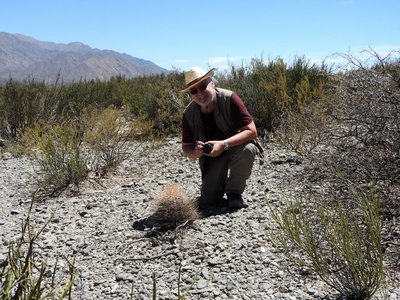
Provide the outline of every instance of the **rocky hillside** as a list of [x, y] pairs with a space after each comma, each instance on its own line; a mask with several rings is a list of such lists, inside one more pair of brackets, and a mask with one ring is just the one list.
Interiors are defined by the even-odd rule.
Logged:
[[134, 57], [109, 50], [101, 50], [92, 48], [84, 44], [77, 42], [66, 44], [39, 41], [24, 35], [0, 32], [0, 83], [6, 81], [11, 77], [16, 80], [24, 80], [28, 78], [32, 78], [49, 82], [54, 82], [59, 74], [65, 82], [78, 81], [82, 79], [90, 80], [93, 79], [106, 80], [113, 76], [122, 75], [128, 78], [139, 76], [162, 73], [168, 71], [150, 61]]

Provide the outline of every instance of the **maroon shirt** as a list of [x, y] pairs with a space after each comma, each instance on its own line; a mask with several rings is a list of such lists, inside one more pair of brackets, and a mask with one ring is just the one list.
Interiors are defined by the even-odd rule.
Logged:
[[[253, 120], [253, 119], [240, 97], [234, 92], [231, 97], [231, 115], [233, 122], [238, 130], [243, 127], [249, 125]], [[207, 121], [208, 126], [204, 126], [205, 133], [207, 140], [221, 140], [227, 138], [222, 132], [219, 128], [213, 128], [213, 126], [216, 126], [215, 121], [211, 122]], [[182, 143], [193, 143], [193, 133], [192, 129], [184, 116], [183, 115], [182, 122]], [[202, 116], [203, 124], [204, 125], [204, 120], [209, 119], [208, 115], [212, 114], [214, 113], [205, 114], [203, 113], [205, 116]]]

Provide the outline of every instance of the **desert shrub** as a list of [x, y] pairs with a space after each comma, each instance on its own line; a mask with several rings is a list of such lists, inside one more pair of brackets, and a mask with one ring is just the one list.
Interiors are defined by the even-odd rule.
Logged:
[[144, 77], [140, 77], [127, 80], [121, 88], [121, 93], [124, 105], [128, 107], [132, 115], [139, 120], [145, 120], [152, 123], [153, 135], [164, 136], [176, 134], [180, 131], [181, 119], [181, 114], [187, 99], [184, 94], [179, 93], [179, 89], [183, 84], [183, 75], [177, 72], [172, 72], [167, 75], [155, 75]]
[[332, 71], [324, 63], [319, 67], [314, 64], [312, 65], [303, 58], [296, 58], [287, 71], [287, 76], [289, 101], [286, 101], [280, 115], [276, 117], [279, 121], [275, 122], [278, 124], [273, 133], [274, 138], [282, 145], [288, 149], [296, 152], [301, 155], [306, 155], [311, 153], [315, 148], [324, 143], [331, 137], [331, 125], [332, 119], [330, 115], [332, 109], [336, 104], [338, 96], [337, 87], [337, 76], [332, 74]]
[[106, 82], [96, 80], [88, 81], [81, 81], [69, 84], [64, 84], [57, 78], [54, 84], [46, 84], [43, 82], [37, 82], [32, 79], [25, 82], [18, 82], [11, 79], [0, 87], [0, 136], [7, 138], [18, 138], [23, 133], [25, 129], [33, 126], [36, 122], [47, 123], [55, 123], [67, 118], [79, 118], [82, 111], [91, 107], [100, 108], [105, 108], [111, 105], [119, 108], [122, 104], [122, 99], [119, 93], [119, 85], [122, 80], [121, 78], [113, 78]]
[[237, 66], [231, 65], [228, 73], [224, 76], [220, 75], [218, 78], [219, 84], [222, 87], [230, 89], [238, 93], [245, 103], [247, 107], [252, 114], [257, 125], [260, 131], [271, 130], [276, 126], [276, 121], [275, 116], [280, 114], [282, 107], [282, 103], [288, 100], [286, 81], [286, 64], [280, 59], [275, 61], [271, 61], [267, 64], [258, 59], [253, 59], [248, 66]]
[[292, 108], [289, 110], [300, 111], [304, 108], [313, 103], [325, 100], [326, 98], [330, 98], [335, 91], [332, 87], [332, 71], [330, 67], [323, 62], [319, 65], [312, 63], [304, 57], [296, 57], [286, 70], [287, 86], [287, 91], [290, 98], [290, 102], [286, 104], [286, 108]]
[[40, 185], [44, 189], [43, 193], [48, 193], [54, 195], [66, 188], [69, 184], [73, 184], [77, 185], [87, 177], [87, 162], [83, 155], [80, 148], [82, 141], [82, 133], [79, 127], [76, 123], [69, 121], [65, 121], [56, 125], [42, 125], [38, 123], [33, 127], [25, 131], [23, 138], [27, 147], [33, 148], [33, 154], [40, 167], [41, 172]]
[[[361, 61], [351, 56], [344, 55], [348, 62], [339, 73], [334, 76], [336, 91], [333, 98], [324, 106], [322, 114], [310, 119], [317, 120], [322, 117], [327, 120], [325, 129], [326, 138], [322, 139], [322, 145], [317, 152], [308, 155], [307, 161], [311, 162], [295, 180], [313, 192], [319, 201], [312, 201], [308, 209], [303, 208], [304, 202], [291, 204], [291, 209], [286, 210], [293, 213], [285, 226], [291, 226], [297, 222], [298, 234], [303, 240], [298, 239], [298, 243], [303, 242], [306, 235], [318, 241], [308, 243], [319, 251], [324, 249], [315, 248], [320, 245], [325, 246], [327, 239], [317, 239], [316, 233], [324, 233], [324, 229], [312, 231], [308, 230], [319, 218], [321, 225], [319, 227], [327, 226], [329, 220], [320, 211], [312, 210], [311, 205], [317, 207], [325, 199], [331, 199], [334, 194], [337, 200], [328, 202], [326, 214], [331, 210], [341, 226], [351, 233], [348, 237], [356, 236], [359, 232], [348, 228], [347, 224], [351, 224], [351, 220], [358, 221], [361, 228], [362, 237], [371, 245], [382, 250], [373, 257], [364, 256], [364, 259], [374, 263], [376, 267], [348, 263], [350, 267], [364, 270], [363, 276], [368, 272], [370, 277], [370, 286], [360, 284], [362, 278], [350, 274], [346, 277], [359, 284], [358, 294], [367, 299], [374, 291], [373, 284], [378, 284], [378, 271], [380, 271], [378, 254], [384, 256], [387, 268], [399, 268], [398, 236], [394, 235], [398, 227], [400, 187], [399, 183], [400, 147], [399, 143], [400, 101], [399, 60], [389, 56], [382, 58], [370, 49], [370, 60]], [[367, 183], [373, 182], [381, 204], [380, 212], [382, 224], [380, 228], [381, 244], [372, 241], [366, 232], [367, 222], [363, 216], [366, 210], [361, 207], [367, 202], [356, 201], [348, 196], [350, 181], [357, 187], [365, 187]], [[290, 124], [280, 132], [288, 145], [295, 140], [293, 150], [302, 143], [303, 128], [305, 120], [301, 118], [303, 111], [294, 115], [293, 130]], [[371, 253], [372, 249], [358, 242], [352, 242], [350, 247], [362, 247], [360, 254]], [[339, 287], [343, 290], [351, 286], [340, 283]], [[311, 259], [324, 261], [322, 255]], [[366, 196], [358, 197], [358, 199], [373, 197], [365, 192]], [[337, 262], [326, 253], [329, 262]], [[338, 267], [334, 273], [347, 269]], [[344, 245], [340, 244], [339, 250], [347, 249]], [[343, 239], [347, 237], [342, 232], [339, 238]], [[329, 190], [320, 187], [325, 186], [331, 186]], [[346, 211], [350, 217], [342, 217]], [[352, 206], [348, 203], [362, 203]], [[297, 136], [298, 140], [287, 137]], [[331, 233], [338, 234], [337, 228]], [[308, 250], [308, 256], [314, 255]], [[342, 292], [350, 296], [351, 292]], [[280, 218], [281, 223], [286, 219]], [[353, 290], [357, 289], [354, 283]], [[317, 213], [317, 218], [312, 217]], [[375, 271], [376, 277], [372, 277]], [[321, 129], [316, 127], [317, 132]], [[291, 116], [286, 121], [291, 120]]]
[[112, 78], [108, 81], [93, 80], [87, 81], [83, 80], [73, 83], [64, 85], [62, 92], [58, 94], [59, 102], [57, 109], [57, 115], [59, 119], [64, 118], [78, 118], [86, 109], [104, 109], [110, 106], [113, 106], [117, 108], [121, 107], [122, 103], [122, 97], [120, 96], [119, 85], [122, 80], [121, 78]]
[[304, 58], [296, 58], [292, 64], [288, 64], [278, 57], [277, 59], [266, 62], [260, 59], [253, 59], [248, 66], [230, 66], [230, 70], [225, 74], [221, 74], [218, 78], [220, 85], [233, 90], [239, 94], [252, 114], [260, 132], [269, 131], [274, 131], [285, 118], [286, 115], [301, 111], [310, 104], [320, 101], [326, 98], [331, 94], [330, 83], [330, 70], [324, 63], [320, 66], [312, 64]]
[[151, 120], [146, 119], [142, 118], [140, 118], [133, 120], [134, 127], [133, 125], [133, 127], [132, 138], [138, 140], [150, 140], [154, 139], [154, 132], [153, 130], [154, 126], [154, 122]]
[[334, 180], [338, 191], [343, 190], [344, 182], [349, 180], [361, 186], [368, 182], [375, 182], [385, 204], [383, 210], [384, 220], [383, 233], [384, 237], [385, 259], [392, 268], [399, 268], [400, 257], [398, 252], [399, 236], [392, 232], [398, 232], [400, 211], [400, 154], [400, 88], [399, 79], [400, 61], [395, 52], [383, 58], [376, 54], [373, 50], [369, 50], [369, 59], [362, 61], [358, 60], [351, 56], [345, 56], [348, 62], [339, 83], [339, 92], [340, 97], [336, 107], [332, 109], [332, 119], [335, 125], [332, 137], [327, 145], [329, 152], [322, 153], [317, 157], [312, 157], [313, 163], [308, 176], [316, 185], [331, 179], [333, 174], [339, 174], [344, 180], [340, 181]]
[[23, 83], [9, 79], [0, 89], [0, 136], [7, 138], [16, 138], [27, 128], [31, 126], [40, 119], [49, 119], [52, 114], [54, 105], [51, 101], [53, 95], [56, 91], [56, 88], [46, 86], [43, 82], [37, 82], [33, 80], [29, 80]]
[[300, 196], [289, 202], [283, 210], [271, 209], [273, 218], [278, 228], [272, 235], [275, 245], [281, 247], [286, 255], [294, 262], [302, 266], [305, 265], [318, 274], [321, 279], [347, 299], [370, 299], [381, 285], [383, 278], [383, 262], [380, 207], [381, 197], [374, 187], [364, 191], [349, 188], [348, 198], [344, 199], [335, 197], [334, 190], [329, 199], [322, 199], [306, 200]]
[[330, 137], [330, 120], [326, 103], [321, 101], [315, 103], [309, 104], [298, 111], [285, 110], [281, 116], [281, 120], [273, 135], [274, 139], [284, 147], [301, 155], [309, 155], [318, 146], [325, 142]]
[[132, 115], [136, 118], [144, 115], [145, 112], [146, 100], [144, 96], [148, 85], [152, 82], [146, 77], [132, 78], [134, 79], [125, 80], [120, 86], [120, 91], [123, 103], [123, 105], [127, 107], [130, 111]]
[[[345, 163], [341, 163], [338, 167], [342, 166], [341, 170], [355, 181], [361, 182], [372, 180], [379, 182], [385, 181], [388, 183], [399, 184], [400, 172], [399, 166], [400, 162], [400, 86], [399, 82], [400, 60], [383, 59], [375, 55], [376, 63], [373, 67], [364, 66], [359, 60], [356, 68], [344, 74], [343, 79], [340, 83], [341, 100], [333, 115], [340, 126], [340, 131], [336, 131], [336, 148], [341, 158], [345, 160], [344, 154], [351, 154]], [[357, 170], [350, 170], [345, 167], [350, 161], [353, 166], [357, 166]], [[349, 61], [354, 62], [350, 56]]]
[[170, 90], [162, 88], [156, 88], [154, 87], [151, 94], [146, 95], [147, 100], [145, 118], [153, 121], [153, 129], [156, 135], [167, 135], [179, 132], [181, 121], [181, 109], [177, 96]]
[[128, 154], [128, 142], [134, 131], [135, 130], [134, 123], [127, 121], [126, 116], [122, 110], [118, 110], [112, 107], [103, 110], [87, 112], [83, 114], [82, 120], [84, 131], [83, 136], [87, 159], [90, 166], [90, 170], [95, 172], [101, 176], [105, 175], [109, 170], [114, 168], [127, 158]]
[[[71, 294], [77, 271], [74, 264], [74, 259], [71, 263], [66, 257], [69, 267], [68, 273], [66, 278], [57, 279], [56, 275], [60, 273], [56, 263], [51, 271], [42, 256], [37, 255], [35, 247], [40, 235], [48, 224], [47, 223], [36, 231], [31, 223], [30, 217], [34, 200], [33, 200], [26, 219], [21, 226], [21, 236], [15, 243], [10, 245], [8, 255], [5, 261], [0, 262], [0, 299], [19, 299], [23, 300], [52, 299], [58, 298], [63, 299], [66, 297], [71, 300]], [[50, 279], [46, 274], [51, 273]]]
[[[313, 165], [309, 170], [309, 178], [316, 184], [334, 178], [331, 174], [340, 174], [340, 177], [360, 185], [370, 182], [375, 182], [383, 196], [385, 204], [385, 215], [388, 220], [398, 219], [400, 210], [399, 204], [400, 190], [400, 155], [400, 94], [399, 73], [400, 67], [399, 58], [388, 56], [383, 59], [370, 49], [370, 60], [360, 61], [351, 56], [345, 56], [348, 61], [346, 68], [339, 78], [338, 87], [339, 98], [331, 108], [330, 117], [332, 123], [330, 139], [325, 141], [325, 147], [330, 152], [321, 152], [316, 156], [312, 156]], [[390, 233], [398, 224], [387, 221], [385, 228]], [[339, 191], [341, 189], [342, 183], [335, 180]], [[394, 237], [390, 235], [389, 239], [393, 241]]]
[[124, 111], [110, 107], [104, 110], [94, 111], [82, 110], [80, 119], [73, 121], [69, 119], [53, 125], [38, 123], [25, 131], [21, 145], [25, 154], [32, 155], [39, 165], [41, 175], [39, 184], [45, 195], [55, 196], [73, 183], [77, 188], [81, 182], [87, 178], [89, 172], [93, 172], [98, 177], [102, 177], [121, 163], [128, 155], [129, 146], [128, 142], [135, 137], [137, 130], [135, 122], [129, 121]]

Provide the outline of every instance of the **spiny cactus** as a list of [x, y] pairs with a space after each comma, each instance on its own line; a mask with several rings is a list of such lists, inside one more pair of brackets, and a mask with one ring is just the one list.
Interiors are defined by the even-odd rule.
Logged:
[[199, 217], [194, 201], [188, 198], [187, 194], [182, 188], [175, 184], [168, 184], [155, 198], [155, 209], [151, 219], [158, 228], [165, 230], [173, 230], [178, 226], [186, 222], [191, 223]]

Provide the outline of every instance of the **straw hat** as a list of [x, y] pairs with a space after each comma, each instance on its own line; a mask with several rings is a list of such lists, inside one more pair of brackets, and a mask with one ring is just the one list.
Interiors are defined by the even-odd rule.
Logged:
[[207, 78], [213, 77], [215, 68], [210, 69], [207, 73], [202, 68], [198, 67], [192, 67], [191, 69], [185, 72], [185, 80], [186, 88], [182, 90], [181, 91], [181, 92], [185, 92], [189, 91], [192, 87], [201, 81]]

